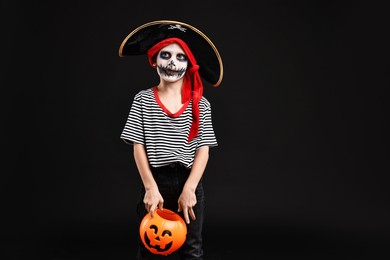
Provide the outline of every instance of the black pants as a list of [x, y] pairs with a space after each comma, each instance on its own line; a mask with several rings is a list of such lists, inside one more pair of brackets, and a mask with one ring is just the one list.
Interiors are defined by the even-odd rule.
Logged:
[[[182, 189], [191, 171], [178, 163], [174, 163], [170, 165], [156, 168], [151, 167], [153, 175], [157, 183], [160, 192], [164, 200], [163, 208], [165, 208], [177, 212], [178, 206], [178, 199], [182, 191]], [[196, 217], [194, 222], [190, 217], [190, 224], [187, 224], [187, 235], [186, 240], [183, 245], [179, 248], [177, 252], [182, 260], [188, 260], [192, 259], [203, 260], [202, 231], [204, 219], [204, 208], [205, 204], [204, 197], [204, 189], [203, 191], [202, 181], [200, 181], [196, 190], [197, 203], [193, 209]], [[139, 238], [139, 248], [136, 259], [141, 260], [163, 259], [165, 258], [154, 254], [145, 248], [141, 240]], [[139, 224], [147, 212], [143, 200], [145, 192], [144, 188], [142, 188], [137, 208], [137, 213]], [[179, 213], [184, 219], [182, 212]]]

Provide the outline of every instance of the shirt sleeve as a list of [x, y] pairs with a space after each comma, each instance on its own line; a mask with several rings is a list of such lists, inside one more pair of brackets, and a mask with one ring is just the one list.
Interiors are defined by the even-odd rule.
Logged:
[[208, 102], [206, 107], [205, 105], [205, 111], [203, 115], [201, 120], [202, 122], [202, 126], [201, 137], [198, 143], [197, 149], [198, 149], [203, 146], [207, 146], [211, 147], [216, 146], [218, 145], [217, 141], [213, 127], [212, 120], [211, 107], [209, 103]]
[[129, 144], [133, 144], [134, 142], [142, 144], [144, 144], [144, 139], [143, 120], [142, 103], [141, 96], [142, 95], [138, 94], [134, 97], [133, 101], [128, 117], [123, 130], [120, 137], [125, 143]]

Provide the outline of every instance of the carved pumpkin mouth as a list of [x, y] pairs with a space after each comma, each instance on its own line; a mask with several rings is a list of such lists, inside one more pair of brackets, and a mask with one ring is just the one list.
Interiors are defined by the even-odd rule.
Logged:
[[172, 241], [166, 244], [164, 248], [161, 248], [160, 245], [152, 245], [150, 240], [147, 234], [147, 232], [145, 232], [144, 235], [145, 242], [149, 247], [154, 249], [158, 251], [159, 252], [164, 252], [169, 250], [172, 246]]

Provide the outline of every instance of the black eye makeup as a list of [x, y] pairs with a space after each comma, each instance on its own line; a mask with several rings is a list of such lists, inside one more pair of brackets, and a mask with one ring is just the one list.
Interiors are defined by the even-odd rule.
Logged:
[[167, 60], [171, 58], [171, 56], [172, 56], [170, 52], [165, 51], [161, 51], [163, 52], [160, 52], [160, 58], [163, 59]]
[[177, 56], [177, 60], [185, 62], [183, 61], [187, 61], [187, 56], [184, 54], [178, 54]]
[[[172, 56], [172, 54], [170, 52], [166, 51], [161, 51], [160, 54], [160, 58], [166, 60], [170, 59]], [[184, 54], [180, 53], [176, 55], [176, 59], [183, 62], [187, 61], [187, 56]]]

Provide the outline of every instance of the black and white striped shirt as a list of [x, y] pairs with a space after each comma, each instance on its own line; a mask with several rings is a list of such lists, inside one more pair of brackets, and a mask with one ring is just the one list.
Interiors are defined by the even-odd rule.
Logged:
[[174, 162], [179, 162], [190, 169], [194, 160], [195, 151], [202, 146], [207, 146], [211, 147], [218, 146], [212, 123], [211, 110], [211, 106], [208, 100], [203, 96], [199, 103], [200, 114], [198, 136], [192, 139], [190, 143], [187, 141], [192, 121], [192, 101], [184, 104], [181, 110], [172, 114], [164, 107], [159, 98], [155, 87], [140, 91], [135, 96], [125, 126], [121, 134], [120, 138], [128, 144], [139, 143], [145, 145], [146, 150], [150, 166], [157, 167], [164, 166]]

